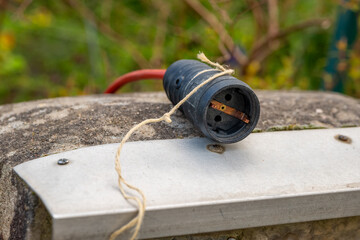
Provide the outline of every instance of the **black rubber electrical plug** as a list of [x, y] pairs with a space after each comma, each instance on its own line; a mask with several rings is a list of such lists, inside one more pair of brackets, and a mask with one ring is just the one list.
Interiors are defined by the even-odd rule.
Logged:
[[[229, 75], [225, 75], [217, 78], [202, 87], [183, 104], [180, 109], [191, 122], [207, 137], [221, 143], [232, 143], [240, 141], [249, 135], [255, 127], [258, 121], [260, 114], [260, 105], [257, 97], [251, 88], [245, 83]], [[180, 60], [170, 65], [163, 78], [163, 85], [167, 95], [171, 102], [175, 105], [189, 93], [192, 89], [218, 72], [216, 69], [196, 75], [203, 70], [212, 68], [201, 62], [194, 60]]]

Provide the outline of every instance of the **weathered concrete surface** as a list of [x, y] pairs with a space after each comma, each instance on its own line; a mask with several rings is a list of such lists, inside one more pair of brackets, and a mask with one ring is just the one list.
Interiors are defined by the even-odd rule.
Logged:
[[[116, 95], [99, 95], [93, 96], [51, 99], [0, 106], [0, 239], [49, 239], [51, 232], [51, 220], [46, 210], [39, 199], [31, 191], [13, 172], [12, 168], [20, 163], [46, 155], [74, 149], [85, 146], [118, 142], [131, 126], [147, 118], [160, 116], [172, 107], [163, 93], [144, 93], [142, 94]], [[259, 131], [327, 127], [360, 126], [360, 104], [359, 100], [332, 93], [307, 92], [257, 91], [261, 104], [261, 117], [257, 127]], [[349, 231], [349, 239], [360, 239], [360, 234], [358, 230], [351, 230], [360, 227], [360, 217], [355, 217], [309, 223], [293, 224], [245, 230], [237, 233], [236, 238], [253, 239], [303, 239], [303, 231], [315, 231], [315, 226], [322, 226], [322, 222], [327, 222], [326, 229], [319, 228], [319, 236], [326, 236], [328, 230], [335, 226], [339, 225], [339, 231]], [[132, 141], [151, 139], [162, 139], [179, 138], [199, 136], [199, 132], [193, 129], [192, 125], [178, 112], [172, 117], [173, 124], [159, 123], [144, 127], [131, 138]], [[314, 239], [330, 239], [324, 237], [320, 237]], [[288, 232], [289, 238], [284, 238]]]

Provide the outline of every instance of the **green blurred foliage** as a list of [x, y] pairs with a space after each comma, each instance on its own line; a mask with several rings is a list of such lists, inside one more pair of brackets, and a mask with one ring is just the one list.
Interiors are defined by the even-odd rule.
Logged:
[[[183, 1], [147, 0], [139, 1], [125, 0], [121, 1], [109, 0], [98, 1], [92, 0], [86, 1], [76, 0], [48, 1], [44, 0], [30, 1], [13, 0], [9, 2], [4, 10], [0, 10], [0, 104], [42, 98], [100, 93], [117, 77], [130, 71], [142, 68], [165, 68], [178, 59], [195, 58], [198, 51], [204, 51], [209, 58], [220, 61], [224, 60], [224, 55], [219, 46], [219, 36], [205, 20]], [[328, 47], [333, 29], [322, 26], [297, 31], [279, 40], [279, 48], [262, 61], [251, 61], [244, 74], [237, 76], [254, 88], [271, 89], [319, 89]], [[245, 1], [217, 1], [217, 6], [224, 10], [231, 21], [225, 22], [221, 14], [209, 1], [199, 1], [222, 22], [235, 43], [247, 54], [251, 52], [256, 37], [256, 20], [252, 10]], [[302, 21], [317, 17], [335, 18], [337, 1], [289, 0], [278, 0], [279, 29], [285, 29]], [[346, 93], [360, 98], [360, 60], [359, 53], [351, 55], [349, 72], [350, 78]], [[147, 80], [126, 85], [120, 92], [143, 91], [162, 91], [162, 81]], [[267, 17], [266, 1], [258, 0], [259, 4]], [[74, 1], [78, 3], [77, 7], [73, 5]]]

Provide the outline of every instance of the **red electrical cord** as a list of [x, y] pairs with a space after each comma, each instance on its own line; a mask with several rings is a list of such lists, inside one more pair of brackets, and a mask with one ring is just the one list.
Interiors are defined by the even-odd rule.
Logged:
[[132, 82], [144, 79], [163, 79], [163, 77], [166, 71], [166, 69], [142, 69], [144, 70], [139, 70], [131, 72], [121, 76], [114, 81], [105, 91], [104, 93], [114, 93], [124, 85], [130, 82]]

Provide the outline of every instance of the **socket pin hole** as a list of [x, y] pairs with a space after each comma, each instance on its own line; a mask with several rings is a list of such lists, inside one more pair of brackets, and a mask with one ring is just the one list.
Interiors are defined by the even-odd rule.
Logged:
[[178, 79], [177, 78], [175, 82], [176, 88], [175, 86], [176, 89], [180, 89], [181, 86], [181, 82], [179, 78]]
[[215, 115], [214, 121], [216, 122], [220, 122], [222, 119], [223, 118], [219, 115], [217, 115], [216, 117]]
[[226, 94], [225, 96], [225, 100], [228, 101], [230, 101], [232, 99], [232, 95], [230, 94]]

